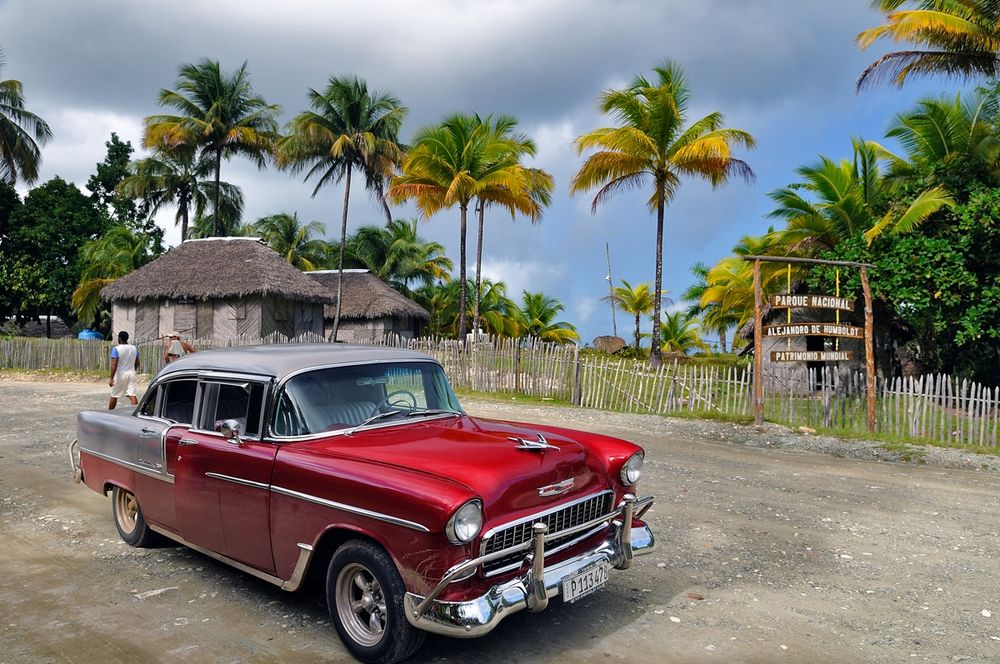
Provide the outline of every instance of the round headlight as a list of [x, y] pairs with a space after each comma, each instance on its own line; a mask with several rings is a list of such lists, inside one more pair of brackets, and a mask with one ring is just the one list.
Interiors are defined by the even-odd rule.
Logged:
[[626, 462], [622, 468], [620, 476], [624, 485], [633, 485], [637, 483], [641, 477], [644, 458], [643, 452], [637, 452]]
[[479, 500], [472, 500], [461, 506], [450, 519], [446, 527], [446, 533], [449, 540], [454, 544], [461, 544], [470, 542], [478, 535], [483, 524], [482, 507]]

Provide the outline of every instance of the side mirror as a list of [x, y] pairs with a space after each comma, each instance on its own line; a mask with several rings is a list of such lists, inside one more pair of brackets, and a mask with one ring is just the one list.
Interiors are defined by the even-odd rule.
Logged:
[[223, 421], [219, 425], [218, 430], [231, 444], [239, 445], [243, 444], [240, 438], [240, 425], [238, 421], [234, 419], [228, 419]]

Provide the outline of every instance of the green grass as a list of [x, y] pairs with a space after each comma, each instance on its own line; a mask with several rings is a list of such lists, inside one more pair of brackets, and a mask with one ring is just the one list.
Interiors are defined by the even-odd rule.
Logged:
[[509, 404], [512, 403], [526, 405], [551, 405], [563, 407], [570, 407], [574, 405], [567, 400], [556, 398], [538, 397], [518, 393], [508, 392], [481, 392], [475, 391], [465, 388], [454, 388], [456, 394], [460, 399], [467, 398], [486, 401], [500, 402]]

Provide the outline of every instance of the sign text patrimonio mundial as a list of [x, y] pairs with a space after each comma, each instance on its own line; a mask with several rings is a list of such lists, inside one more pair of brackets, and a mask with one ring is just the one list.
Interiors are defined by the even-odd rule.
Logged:
[[764, 337], [781, 337], [805, 335], [810, 336], [824, 336], [860, 339], [864, 337], [864, 328], [856, 326], [833, 323], [791, 323], [793, 324], [769, 325], [763, 327]]
[[770, 355], [772, 362], [824, 362], [849, 361], [853, 359], [853, 351], [802, 351], [788, 350], [786, 351], [772, 351]]
[[837, 296], [817, 294], [779, 294], [771, 296], [771, 306], [775, 308], [812, 308], [835, 309], [854, 311], [854, 300]]

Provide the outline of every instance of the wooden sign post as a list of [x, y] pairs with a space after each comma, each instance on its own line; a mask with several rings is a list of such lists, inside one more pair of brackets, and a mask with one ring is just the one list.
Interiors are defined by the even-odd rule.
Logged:
[[[790, 257], [760, 256], [743, 256], [744, 261], [753, 261], [754, 317], [754, 336], [753, 395], [755, 425], [763, 425], [764, 396], [762, 374], [762, 338], [812, 335], [864, 339], [866, 375], [867, 423], [869, 431], [875, 432], [877, 425], [875, 402], [875, 370], [873, 344], [873, 313], [871, 295], [867, 272], [873, 265], [863, 263]], [[760, 262], [773, 262], [839, 266], [859, 269], [865, 307], [864, 327], [839, 324], [839, 314], [836, 323], [813, 323], [791, 324], [790, 313], [787, 324], [763, 326]], [[770, 303], [773, 308], [818, 308], [853, 311], [854, 301], [839, 296], [839, 282], [836, 296], [808, 294], [802, 295], [785, 294], [772, 296]], [[843, 361], [853, 359], [852, 351], [795, 351], [788, 350], [771, 352], [771, 362], [814, 361]]]

